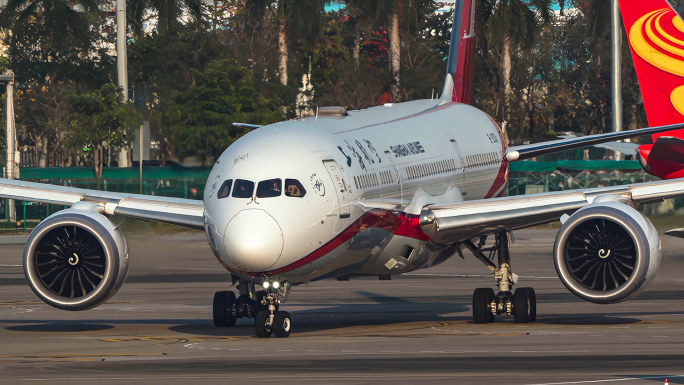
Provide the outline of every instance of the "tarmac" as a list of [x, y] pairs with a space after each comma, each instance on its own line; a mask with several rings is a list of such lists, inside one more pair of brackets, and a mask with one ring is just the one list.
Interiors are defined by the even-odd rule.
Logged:
[[54, 309], [38, 300], [25, 282], [21, 262], [24, 239], [19, 236], [0, 240], [0, 374], [3, 383], [37, 381], [56, 383], [239, 383], [390, 383], [397, 384], [443, 381], [459, 384], [578, 384], [589, 383], [662, 384], [666, 377], [670, 384], [684, 384], [684, 240], [663, 236], [664, 260], [653, 283], [635, 299], [615, 305], [597, 305], [584, 302], [570, 294], [557, 278], [551, 256], [556, 229], [516, 231], [512, 252], [512, 267], [520, 277], [518, 285], [535, 287], [538, 300], [538, 318], [535, 324], [515, 324], [511, 317], [498, 317], [493, 325], [475, 325], [471, 319], [471, 295], [476, 287], [494, 287], [488, 270], [466, 251], [464, 260], [456, 257], [437, 267], [381, 281], [369, 278], [340, 282], [332, 280], [294, 287], [288, 302], [280, 307], [293, 315], [293, 333], [288, 339], [256, 339], [252, 320], [241, 319], [234, 328], [215, 328], [211, 320], [213, 292], [229, 288], [230, 278], [211, 253], [203, 233], [182, 233], [159, 235], [128, 232], [131, 262], [128, 278], [118, 294], [107, 303], [89, 311], [71, 313]]

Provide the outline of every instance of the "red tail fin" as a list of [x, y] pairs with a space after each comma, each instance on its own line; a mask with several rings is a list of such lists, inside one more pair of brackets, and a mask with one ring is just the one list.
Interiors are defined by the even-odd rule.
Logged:
[[474, 101], [475, 46], [476, 42], [475, 36], [476, 10], [476, 0], [456, 0], [455, 4], [454, 19], [451, 36], [447, 70], [447, 74], [442, 95], [442, 100], [449, 100], [472, 105]]
[[[624, 23], [626, 29], [650, 127], [684, 122], [684, 23], [666, 0], [620, 0], [620, 6]], [[653, 134], [653, 141], [662, 136], [684, 138], [684, 130]]]

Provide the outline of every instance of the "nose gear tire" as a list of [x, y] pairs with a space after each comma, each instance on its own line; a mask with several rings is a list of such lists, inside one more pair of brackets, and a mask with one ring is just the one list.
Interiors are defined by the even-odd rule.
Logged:
[[291, 330], [291, 324], [292, 326], [291, 318], [289, 313], [285, 311], [279, 311], [275, 313], [273, 324], [273, 331], [276, 337], [281, 338], [285, 338], [290, 336]]
[[536, 297], [534, 291], [530, 288], [519, 288], [515, 290], [513, 301], [513, 312], [515, 323], [526, 323], [533, 322], [536, 318]]
[[494, 321], [495, 317], [491, 309], [491, 304], [494, 300], [495, 297], [493, 289], [489, 288], [479, 288], [474, 291], [472, 309], [473, 315], [473, 321], [478, 324], [486, 324]]
[[268, 311], [261, 311], [256, 314], [255, 319], [255, 333], [258, 338], [268, 338], [272, 335], [273, 331], [272, 325], [268, 324], [270, 315]]
[[236, 319], [233, 315], [232, 309], [237, 300], [234, 292], [230, 291], [224, 291], [222, 292], [216, 292], [213, 301], [213, 322], [216, 327], [231, 327], [235, 325]]

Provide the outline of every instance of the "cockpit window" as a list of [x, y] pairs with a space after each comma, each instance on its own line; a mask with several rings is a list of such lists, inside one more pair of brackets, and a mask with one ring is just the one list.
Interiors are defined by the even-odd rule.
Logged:
[[305, 189], [299, 181], [294, 179], [285, 179], [285, 195], [289, 197], [296, 197], [300, 198], [304, 197], [306, 193]]
[[270, 180], [260, 181], [257, 187], [256, 198], [266, 198], [277, 197], [281, 195], [282, 185], [282, 179], [271, 179]]
[[233, 181], [234, 180], [230, 179], [224, 182], [220, 188], [216, 198], [220, 199], [225, 198], [229, 196]]
[[232, 193], [232, 197], [237, 198], [251, 198], [253, 194], [254, 188], [254, 182], [245, 180], [237, 179], [235, 181], [235, 185]]

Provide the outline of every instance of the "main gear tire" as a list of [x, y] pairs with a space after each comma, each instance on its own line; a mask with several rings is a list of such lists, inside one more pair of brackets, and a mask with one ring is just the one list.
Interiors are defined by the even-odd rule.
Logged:
[[536, 297], [533, 289], [529, 288], [519, 288], [515, 290], [513, 301], [513, 312], [515, 323], [528, 323], [533, 322], [536, 318]]
[[485, 324], [494, 322], [495, 318], [495, 314], [492, 312], [491, 305], [495, 297], [493, 289], [489, 288], [479, 288], [474, 291], [472, 307], [473, 317], [473, 321], [478, 324]]
[[220, 292], [216, 292], [213, 301], [213, 322], [216, 327], [233, 327], [236, 323], [236, 319], [233, 314], [232, 308], [236, 303], [236, 297], [234, 292], [230, 291], [224, 291]]

